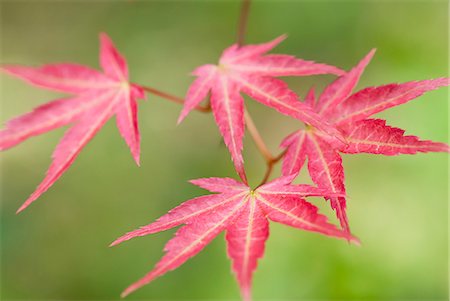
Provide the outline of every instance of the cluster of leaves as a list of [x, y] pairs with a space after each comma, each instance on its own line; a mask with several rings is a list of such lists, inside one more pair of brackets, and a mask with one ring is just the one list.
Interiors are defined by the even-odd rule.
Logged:
[[[193, 184], [215, 193], [188, 200], [154, 222], [126, 234], [115, 241], [114, 245], [138, 236], [143, 236], [183, 225], [165, 247], [166, 254], [151, 272], [125, 290], [124, 296], [167, 272], [174, 269], [199, 252], [222, 231], [226, 231], [228, 253], [244, 299], [250, 301], [252, 276], [258, 261], [263, 255], [265, 242], [268, 237], [269, 220], [297, 228], [359, 243], [351, 233], [346, 212], [346, 197], [342, 160], [339, 153], [368, 153], [388, 155], [413, 154], [420, 152], [450, 152], [449, 146], [443, 143], [424, 141], [414, 136], [405, 136], [403, 130], [386, 125], [385, 120], [368, 118], [388, 108], [405, 103], [427, 92], [449, 84], [449, 78], [443, 78], [371, 87], [352, 93], [364, 69], [374, 54], [374, 49], [352, 70], [345, 72], [333, 66], [302, 60], [289, 55], [265, 54], [284, 40], [282, 36], [268, 43], [242, 46], [234, 45], [224, 50], [217, 65], [203, 65], [193, 72], [197, 77], [188, 90], [183, 109], [178, 119], [179, 123], [209, 95], [212, 112], [241, 181], [228, 178], [212, 178], [193, 180]], [[19, 209], [23, 210], [39, 197], [67, 170], [81, 150], [113, 114], [120, 132], [130, 149], [134, 159], [139, 165], [140, 143], [137, 116], [137, 99], [145, 99], [145, 88], [129, 82], [127, 63], [106, 35], [101, 34], [100, 63], [104, 73], [84, 66], [73, 64], [46, 65], [39, 68], [6, 65], [1, 67], [3, 71], [37, 86], [75, 95], [69, 98], [54, 100], [8, 122], [0, 134], [0, 149], [4, 150], [14, 146], [29, 138], [68, 124], [73, 124], [54, 151], [52, 163], [43, 181]], [[306, 126], [289, 135], [280, 145], [286, 149], [283, 157], [282, 176], [253, 189], [248, 186], [242, 154], [245, 125], [245, 105], [241, 93], [283, 114], [302, 121]], [[276, 78], [282, 76], [305, 76], [317, 74], [333, 74], [338, 76], [317, 99], [312, 88], [304, 101], [282, 81]], [[317, 207], [303, 199], [309, 196], [321, 196], [328, 200], [340, 222], [341, 228], [329, 223], [326, 216], [319, 214]], [[306, 161], [311, 178], [317, 186], [291, 184]]]

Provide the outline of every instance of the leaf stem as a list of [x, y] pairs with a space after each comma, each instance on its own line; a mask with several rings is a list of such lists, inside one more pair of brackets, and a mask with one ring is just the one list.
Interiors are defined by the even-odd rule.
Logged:
[[267, 166], [266, 172], [261, 182], [258, 186], [259, 187], [267, 182], [273, 170], [274, 165], [280, 161], [286, 152], [284, 151], [277, 156], [272, 155], [261, 136], [255, 125], [253, 120], [248, 112], [245, 108], [244, 115], [246, 127], [257, 147], [260, 152], [264, 158]]
[[[267, 182], [272, 172], [274, 166], [277, 162], [281, 160], [285, 152], [280, 153], [278, 156], [274, 156], [269, 150], [259, 132], [255, 124], [248, 111], [245, 108], [244, 115], [246, 127], [256, 145], [258, 150], [261, 154], [266, 162], [267, 168], [266, 172], [262, 181], [258, 186], [259, 187]], [[184, 99], [178, 97], [148, 86], [139, 85], [142, 89], [151, 94], [156, 95], [162, 98], [178, 104], [184, 104]], [[207, 113], [211, 112], [211, 106], [209, 102], [206, 106], [197, 106], [195, 109], [200, 112]]]
[[273, 157], [271, 153], [268, 149], [265, 143], [255, 125], [253, 120], [248, 112], [245, 108], [244, 115], [245, 122], [247, 129], [252, 137], [259, 151], [260, 151], [266, 162], [272, 161]]
[[237, 37], [236, 41], [238, 45], [243, 45], [245, 41], [245, 36], [247, 27], [248, 19], [250, 8], [251, 0], [242, 0], [240, 15], [238, 26]]
[[[155, 95], [160, 96], [160, 97], [178, 104], [184, 104], [184, 99], [178, 97], [167, 93], [148, 86], [139, 85], [142, 89], [151, 94]], [[195, 110], [206, 113], [211, 111], [211, 107], [209, 103], [205, 106], [196, 106]]]
[[261, 186], [267, 182], [273, 170], [274, 165], [276, 164], [282, 159], [286, 152], [286, 150], [285, 150], [282, 152], [277, 156], [273, 158], [272, 159], [272, 160], [266, 162], [267, 166], [266, 172], [261, 182], [257, 187]]

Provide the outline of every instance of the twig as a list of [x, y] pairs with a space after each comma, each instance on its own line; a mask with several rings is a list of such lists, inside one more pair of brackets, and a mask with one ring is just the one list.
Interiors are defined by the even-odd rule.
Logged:
[[[161, 97], [172, 102], [180, 104], [184, 104], [184, 99], [178, 97], [156, 89], [151, 87], [145, 86], [140, 85], [141, 88], [147, 92]], [[205, 106], [199, 106], [195, 107], [195, 110], [202, 112], [209, 112], [211, 111], [211, 107], [209, 103]]]
[[248, 17], [250, 9], [251, 0], [242, 0], [241, 10], [240, 15], [238, 26], [237, 37], [236, 41], [238, 45], [243, 45], [245, 41], [245, 37], [247, 26], [248, 21]]
[[258, 187], [266, 183], [268, 180], [273, 170], [274, 165], [280, 161], [284, 155], [286, 151], [284, 151], [277, 156], [273, 156], [271, 152], [268, 149], [265, 143], [255, 125], [250, 115], [245, 108], [244, 115], [245, 120], [246, 124], [246, 127], [257, 147], [260, 152], [264, 158], [267, 166], [266, 172], [261, 182]]
[[245, 122], [247, 129], [252, 137], [259, 151], [260, 151], [266, 162], [272, 161], [274, 159], [271, 153], [268, 149], [253, 121], [253, 120], [247, 110], [245, 108], [244, 114]]
[[257, 187], [258, 187], [264, 184], [268, 181], [271, 174], [273, 170], [274, 165], [276, 164], [282, 159], [286, 152], [286, 150], [285, 150], [282, 152], [276, 157], [271, 160], [266, 162], [267, 166], [266, 172], [261, 182]]

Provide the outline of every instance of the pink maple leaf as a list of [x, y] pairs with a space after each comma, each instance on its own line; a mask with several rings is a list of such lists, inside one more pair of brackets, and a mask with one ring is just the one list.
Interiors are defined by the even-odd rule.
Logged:
[[251, 293], [252, 275], [257, 266], [257, 262], [264, 254], [265, 243], [269, 235], [269, 220], [307, 231], [317, 232], [325, 235], [349, 240], [358, 244], [358, 239], [328, 223], [326, 216], [319, 214], [317, 207], [305, 201], [303, 197], [329, 195], [326, 190], [306, 185], [290, 185], [293, 175], [279, 178], [253, 190], [245, 184], [229, 178], [208, 178], [194, 180], [190, 182], [217, 194], [201, 196], [187, 201], [173, 209], [153, 223], [126, 234], [114, 241], [111, 245], [116, 245], [132, 238], [159, 232], [185, 224], [176, 233], [174, 238], [169, 241], [164, 248], [166, 254], [151, 272], [125, 290], [121, 296], [125, 296], [169, 271], [177, 268], [190, 258], [196, 255], [222, 231], [226, 231], [226, 236], [228, 255], [232, 261], [232, 268], [236, 276], [244, 300], [251, 300]]
[[[449, 146], [443, 143], [421, 140], [415, 136], [405, 136], [403, 130], [385, 125], [385, 120], [375, 119], [367, 119], [372, 115], [387, 109], [407, 102], [420, 96], [424, 93], [449, 84], [449, 78], [440, 78], [431, 80], [415, 81], [399, 84], [392, 84], [376, 87], [369, 87], [352, 95], [352, 91], [356, 85], [362, 73], [376, 51], [372, 50], [356, 67], [346, 74], [340, 77], [327, 87], [317, 101], [314, 95], [314, 89], [310, 90], [305, 100], [305, 104], [310, 105], [317, 114], [329, 121], [340, 131], [345, 139], [346, 143], [334, 143], [330, 136], [321, 130], [310, 126], [303, 130], [299, 130], [286, 137], [280, 146], [288, 149], [283, 159], [282, 175], [298, 174], [307, 157], [309, 173], [314, 183], [332, 192], [345, 194], [344, 179], [344, 172], [340, 153], [367, 153], [388, 155], [409, 154], [414, 154], [418, 152], [450, 152]], [[343, 228], [349, 232], [348, 220], [346, 214], [346, 200], [343, 196], [330, 198], [330, 202]]]
[[104, 73], [98, 71], [85, 66], [70, 63], [47, 65], [38, 68], [9, 65], [5, 65], [0, 68], [5, 72], [24, 80], [32, 85], [75, 95], [71, 97], [52, 101], [36, 108], [31, 112], [15, 118], [7, 122], [5, 128], [0, 131], [0, 150], [5, 150], [14, 146], [29, 138], [69, 124], [74, 124], [66, 133], [56, 148], [52, 156], [53, 161], [43, 181], [19, 209], [18, 212], [22, 211], [53, 185], [56, 180], [67, 170], [82, 149], [111, 117], [115, 115], [118, 128], [122, 136], [128, 145], [135, 161], [139, 165], [140, 149], [140, 139], [138, 127], [136, 99], [145, 97], [144, 92], [139, 86], [130, 83], [128, 79], [128, 68], [125, 60], [116, 49], [107, 34], [100, 34], [100, 63]]
[[211, 92], [211, 106], [215, 120], [229, 150], [236, 169], [242, 180], [247, 182], [243, 165], [242, 150], [243, 146], [242, 141], [244, 133], [244, 101], [241, 95], [241, 91], [261, 103], [275, 109], [281, 113], [301, 120], [338, 137], [341, 134], [321, 118], [307, 106], [298, 101], [298, 96], [282, 81], [275, 78], [281, 76], [302, 76], [320, 74], [332, 74], [341, 75], [345, 72], [335, 67], [310, 61], [301, 60], [289, 55], [263, 55], [282, 42], [286, 36], [281, 36], [265, 44], [240, 46], [235, 44], [223, 51], [218, 65], [203, 65], [196, 69], [193, 73], [197, 78], [190, 87], [186, 95], [184, 107], [178, 119], [178, 124]]

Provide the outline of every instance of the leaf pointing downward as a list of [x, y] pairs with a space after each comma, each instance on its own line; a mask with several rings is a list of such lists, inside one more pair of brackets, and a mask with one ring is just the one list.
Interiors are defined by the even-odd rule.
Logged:
[[251, 291], [252, 275], [257, 265], [257, 260], [263, 256], [265, 242], [268, 237], [268, 219], [301, 229], [320, 233], [330, 236], [347, 239], [356, 242], [357, 240], [328, 222], [325, 216], [318, 214], [316, 207], [301, 198], [305, 196], [316, 195], [325, 196], [324, 191], [307, 185], [291, 185], [292, 177], [284, 177], [261, 186], [253, 191], [247, 185], [228, 178], [219, 178], [199, 179], [191, 182], [213, 191], [217, 191], [222, 193], [200, 197], [190, 200], [177, 207], [153, 223], [128, 233], [114, 241], [111, 246], [132, 238], [162, 231], [184, 224], [177, 232], [174, 238], [168, 242], [165, 248], [166, 254], [152, 271], [126, 289], [121, 296], [125, 296], [169, 271], [174, 269], [199, 252], [216, 236], [225, 229], [228, 248], [228, 254], [233, 262], [233, 270], [236, 275], [244, 301], [251, 300]]
[[[344, 173], [341, 156], [325, 141], [316, 135], [312, 134], [307, 134], [306, 145], [306, 151], [308, 155], [308, 167], [309, 173], [313, 181], [319, 186], [329, 190], [334, 193], [341, 193], [345, 195], [344, 178]], [[334, 209], [343, 229], [349, 232], [350, 231], [346, 213], [346, 202], [345, 197], [334, 197], [329, 199], [333, 209]]]
[[260, 206], [258, 206], [254, 200], [248, 202], [239, 219], [227, 229], [226, 237], [229, 257], [233, 260], [233, 269], [236, 274], [237, 279], [241, 289], [241, 293], [244, 300], [250, 300], [251, 296], [252, 274], [257, 266], [257, 260], [262, 257], [264, 253], [265, 243], [269, 235], [269, 224], [265, 215]]
[[233, 161], [240, 176], [243, 181], [246, 182], [246, 176], [244, 170], [242, 154], [243, 145], [242, 141], [244, 134], [244, 105], [243, 100], [238, 91], [236, 83], [225, 77], [220, 77], [215, 79], [215, 84], [216, 88], [212, 91], [211, 98], [211, 109], [212, 107], [214, 117], [224, 138], [225, 143], [230, 151]]
[[53, 161], [43, 181], [19, 209], [19, 213], [33, 202], [52, 185], [69, 167], [83, 148], [112, 116], [116, 115], [119, 131], [128, 145], [137, 164], [139, 164], [140, 148], [140, 138], [137, 117], [137, 98], [144, 98], [144, 91], [139, 86], [128, 83], [128, 70], [125, 60], [118, 52], [106, 34], [101, 34], [100, 38], [101, 44], [100, 59], [104, 74], [84, 66], [73, 64], [61, 64], [49, 65], [37, 68], [6, 65], [2, 67], [3, 71], [37, 86], [77, 95], [72, 97], [53, 101], [39, 107], [30, 113], [17, 117], [6, 123], [6, 127], [0, 131], [0, 149], [4, 150], [14, 146], [33, 136], [38, 135], [71, 123], [75, 124], [67, 132], [56, 148], [52, 157]]

